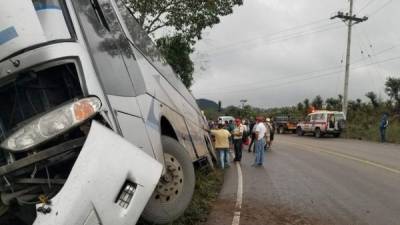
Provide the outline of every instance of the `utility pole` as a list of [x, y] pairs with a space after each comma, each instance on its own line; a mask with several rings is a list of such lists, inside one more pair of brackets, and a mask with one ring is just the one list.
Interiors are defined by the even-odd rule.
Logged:
[[344, 93], [343, 95], [342, 110], [346, 117], [347, 116], [348, 106], [348, 90], [349, 82], [350, 64], [351, 48], [352, 26], [354, 25], [365, 21], [369, 18], [365, 16], [362, 18], [360, 18], [355, 15], [353, 15], [353, 0], [349, 0], [350, 2], [350, 6], [349, 13], [344, 13], [339, 11], [335, 16], [331, 17], [331, 19], [335, 19], [338, 18], [340, 19], [348, 25], [348, 35], [347, 46], [346, 63], [345, 74]]

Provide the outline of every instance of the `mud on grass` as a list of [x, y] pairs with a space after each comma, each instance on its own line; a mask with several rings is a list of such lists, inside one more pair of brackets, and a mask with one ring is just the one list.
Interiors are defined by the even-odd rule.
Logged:
[[[188, 208], [185, 212], [184, 215], [173, 222], [169, 225], [197, 225], [207, 220], [211, 210], [213, 204], [217, 199], [219, 193], [221, 189], [223, 182], [223, 171], [217, 170], [204, 169], [196, 171], [196, 181], [195, 190], [192, 201]], [[139, 225], [153, 225], [141, 219], [136, 223]]]

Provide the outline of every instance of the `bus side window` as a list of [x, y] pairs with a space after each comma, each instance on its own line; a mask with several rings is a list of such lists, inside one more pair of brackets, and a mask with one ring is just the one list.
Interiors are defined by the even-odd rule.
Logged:
[[[121, 45], [118, 39], [122, 37], [114, 28], [115, 26], [114, 21], [107, 20], [110, 31], [108, 31], [98, 18], [97, 13], [89, 0], [75, 0], [73, 3], [89, 49], [91, 57], [95, 65], [96, 71], [100, 79], [106, 94], [120, 96], [131, 97], [135, 96], [135, 92], [121, 53], [126, 46], [121, 46]], [[106, 15], [109, 15], [113, 10], [108, 0], [106, 1], [99, 1], [102, 12]]]

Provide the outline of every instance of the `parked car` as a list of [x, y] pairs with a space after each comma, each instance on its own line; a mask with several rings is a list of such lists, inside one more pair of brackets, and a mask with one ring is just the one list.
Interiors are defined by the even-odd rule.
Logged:
[[345, 116], [343, 112], [331, 111], [317, 111], [309, 114], [304, 121], [298, 123], [296, 131], [299, 136], [303, 136], [306, 133], [310, 133], [314, 135], [318, 138], [328, 134], [332, 135], [335, 137], [339, 137], [342, 132], [345, 128]]
[[201, 165], [211, 161], [209, 153], [213, 151], [205, 120], [193, 97], [162, 57], [152, 41], [136, 21], [125, 0], [24, 0], [20, 1], [0, 1], [0, 225], [7, 225], [59, 225], [98, 224], [113, 225], [134, 224], [140, 216], [152, 223], [170, 223], [182, 214], [190, 203], [195, 185], [194, 164]]
[[292, 116], [288, 115], [279, 115], [274, 118], [274, 122], [276, 130], [276, 131], [278, 134], [282, 134], [286, 132], [295, 133], [296, 131], [298, 120], [298, 119]]

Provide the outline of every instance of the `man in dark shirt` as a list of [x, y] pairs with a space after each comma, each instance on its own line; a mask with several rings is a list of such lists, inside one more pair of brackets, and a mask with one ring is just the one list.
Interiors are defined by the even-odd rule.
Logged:
[[248, 152], [251, 152], [251, 149], [253, 145], [255, 140], [255, 136], [256, 136], [254, 131], [253, 130], [254, 127], [256, 123], [252, 120], [250, 123], [249, 130], [250, 133], [251, 131], [251, 140], [248, 148]]
[[384, 113], [381, 120], [380, 125], [380, 135], [381, 141], [382, 143], [386, 142], [386, 129], [388, 126], [388, 114], [386, 113]]

